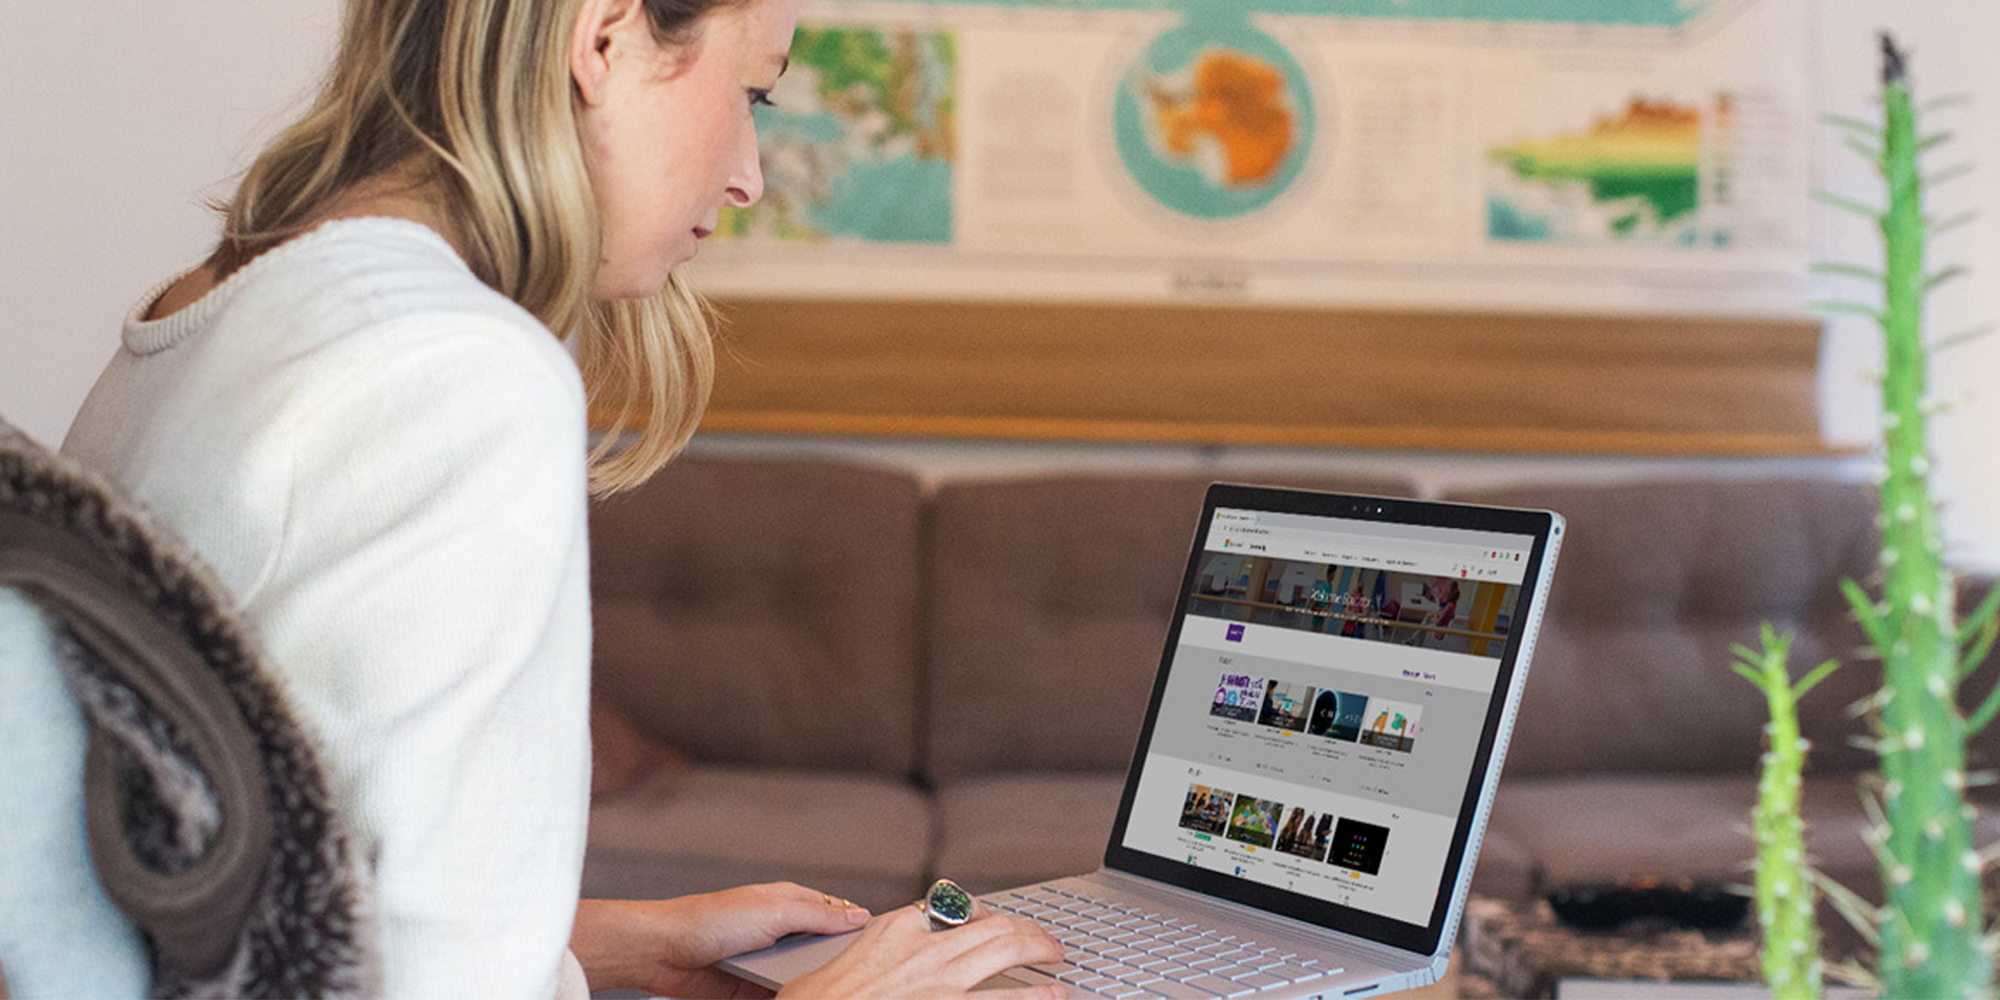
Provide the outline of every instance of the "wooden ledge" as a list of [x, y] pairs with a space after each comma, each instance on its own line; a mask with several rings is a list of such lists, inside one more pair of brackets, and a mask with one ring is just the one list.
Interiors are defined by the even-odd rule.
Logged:
[[717, 302], [723, 321], [715, 395], [704, 428], [744, 432], [1210, 443], [1513, 452], [1757, 455], [1830, 454], [1817, 429], [1818, 322], [1811, 320], [1386, 312], [1202, 306], [1126, 306], [1101, 304], [747, 299]]

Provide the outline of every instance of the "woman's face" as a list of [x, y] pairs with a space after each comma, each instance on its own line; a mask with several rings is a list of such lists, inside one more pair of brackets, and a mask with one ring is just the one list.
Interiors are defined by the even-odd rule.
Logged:
[[660, 291], [671, 269], [695, 257], [699, 241], [714, 231], [722, 205], [746, 206], [758, 200], [763, 188], [752, 111], [784, 73], [799, 0], [748, 0], [719, 7], [704, 17], [692, 41], [679, 47], [658, 42], [638, 0], [598, 0], [587, 4], [571, 66], [581, 100], [580, 123], [602, 228], [602, 249], [591, 292], [598, 299], [648, 297]]

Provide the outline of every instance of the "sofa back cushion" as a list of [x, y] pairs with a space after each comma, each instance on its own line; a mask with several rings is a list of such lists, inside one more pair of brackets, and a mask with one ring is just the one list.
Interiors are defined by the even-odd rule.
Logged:
[[1873, 755], [1850, 744], [1865, 728], [1848, 710], [1879, 685], [1879, 662], [1855, 656], [1864, 640], [1838, 587], [1842, 578], [1873, 582], [1877, 541], [1874, 490], [1866, 484], [1828, 481], [1709, 480], [1528, 488], [1476, 492], [1452, 499], [1557, 510], [1569, 523], [1506, 767], [1510, 775], [1600, 772], [1708, 772], [1754, 775], [1768, 714], [1760, 691], [1731, 670], [1733, 643], [1757, 648], [1760, 622], [1795, 632], [1790, 665], [1795, 678], [1831, 657], [1844, 666], [1800, 702], [1801, 725], [1812, 746], [1809, 767], [1823, 773], [1871, 768]]
[[[933, 501], [926, 589], [932, 611], [924, 634], [930, 686], [924, 698], [925, 771], [938, 781], [1006, 770], [1122, 770], [1129, 766], [1155, 674], [1209, 477], [1188, 475], [1089, 474], [945, 484]], [[1382, 481], [1302, 482], [1287, 476], [1288, 485], [1381, 494], [1408, 493], [1405, 484]]]
[[919, 481], [907, 473], [848, 462], [801, 458], [714, 457], [688, 455], [673, 462], [645, 486], [594, 504], [590, 533], [594, 626], [594, 694], [644, 734], [692, 758], [737, 764], [860, 770], [902, 777], [914, 768], [920, 497]]

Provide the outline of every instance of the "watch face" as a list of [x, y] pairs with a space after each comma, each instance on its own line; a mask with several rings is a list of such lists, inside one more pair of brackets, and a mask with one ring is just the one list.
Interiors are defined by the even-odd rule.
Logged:
[[972, 901], [969, 895], [955, 884], [948, 881], [941, 880], [931, 888], [926, 905], [927, 912], [938, 920], [950, 924], [961, 924], [971, 919]]

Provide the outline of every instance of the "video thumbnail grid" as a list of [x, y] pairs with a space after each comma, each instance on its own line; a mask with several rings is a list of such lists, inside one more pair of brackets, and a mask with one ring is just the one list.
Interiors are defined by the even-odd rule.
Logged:
[[1276, 851], [1370, 875], [1379, 874], [1389, 828], [1326, 812], [1314, 813], [1301, 806], [1288, 806], [1276, 800], [1258, 798], [1198, 784], [1190, 784], [1179, 825], [1196, 833], [1222, 836], [1229, 840]]
[[1406, 753], [1413, 752], [1423, 709], [1413, 704], [1357, 693], [1250, 675], [1225, 673], [1221, 675], [1210, 709], [1211, 716], [1251, 723], [1274, 729]]

